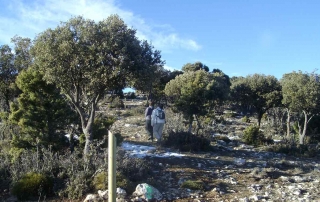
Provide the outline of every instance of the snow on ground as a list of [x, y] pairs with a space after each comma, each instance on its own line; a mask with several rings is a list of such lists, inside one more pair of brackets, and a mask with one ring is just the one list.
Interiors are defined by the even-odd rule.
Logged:
[[184, 156], [183, 154], [175, 153], [176, 152], [171, 152], [157, 153], [156, 151], [156, 147], [152, 146], [148, 146], [130, 143], [128, 142], [123, 142], [121, 146], [122, 148], [123, 149], [129, 153], [129, 155], [137, 158], [152, 157], [158, 157], [162, 158], [169, 157], [180, 157]]

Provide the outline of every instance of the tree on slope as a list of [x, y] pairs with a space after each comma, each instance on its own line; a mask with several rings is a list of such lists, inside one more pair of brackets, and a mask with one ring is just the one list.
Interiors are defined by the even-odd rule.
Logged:
[[67, 98], [76, 110], [80, 117], [82, 130], [86, 137], [86, 141], [84, 151], [84, 157], [88, 154], [92, 140], [92, 126], [94, 122], [96, 109], [99, 100], [103, 98], [107, 91], [110, 91], [128, 86], [134, 86], [138, 78], [145, 77], [152, 67], [161, 66], [162, 62], [158, 53], [153, 51], [151, 47], [137, 39], [135, 30], [128, 28], [125, 24], [118, 16], [112, 15], [106, 19], [96, 23], [91, 20], [86, 20], [81, 17], [73, 18], [54, 29], [49, 29], [42, 33], [36, 38], [33, 50], [35, 57], [35, 62], [40, 69], [44, 73], [44, 78], [47, 82], [55, 84]]
[[211, 74], [203, 70], [199, 70], [197, 71], [188, 71], [183, 74], [179, 75], [168, 83], [165, 88], [165, 93], [168, 98], [173, 102], [173, 106], [174, 110], [182, 113], [189, 123], [189, 127], [188, 131], [191, 132], [192, 123], [195, 117], [196, 119], [200, 116], [206, 115], [210, 108], [210, 104], [214, 104], [220, 100], [220, 101], [225, 99], [229, 91], [229, 87], [222, 77], [218, 75]]
[[246, 77], [241, 77], [237, 79], [233, 80], [231, 87], [231, 94], [233, 102], [235, 102], [245, 106], [252, 106], [257, 113], [258, 125], [260, 127], [262, 117], [265, 112], [269, 109], [273, 107], [279, 106], [281, 103], [281, 86], [278, 80], [273, 76], [269, 76], [258, 74], [253, 74], [255, 75], [250, 75]]
[[23, 92], [19, 96], [16, 102], [12, 103], [10, 107], [11, 111], [9, 118], [10, 122], [19, 126], [20, 133], [15, 135], [13, 143], [14, 146], [20, 148], [30, 148], [36, 146], [37, 141], [44, 146], [52, 145], [54, 149], [58, 149], [60, 145], [66, 139], [63, 139], [64, 132], [68, 125], [72, 123], [75, 119], [75, 113], [71, 109], [66, 101], [62, 96], [57, 88], [52, 84], [47, 84], [43, 79], [43, 75], [37, 71], [29, 67], [27, 70], [23, 70], [18, 76], [16, 80], [17, 87]]
[[[299, 135], [299, 144], [304, 144], [307, 129], [307, 125], [313, 117], [315, 115], [320, 112], [320, 84], [318, 80], [318, 76], [314, 73], [309, 74], [307, 73], [303, 73], [301, 71], [297, 72], [294, 72], [283, 75], [281, 82], [282, 87], [283, 97], [282, 103], [287, 107], [289, 111], [288, 116], [290, 116], [290, 112], [297, 112], [303, 117], [303, 121], [302, 126], [298, 121]], [[288, 121], [287, 124], [287, 129], [289, 130], [290, 126]]]

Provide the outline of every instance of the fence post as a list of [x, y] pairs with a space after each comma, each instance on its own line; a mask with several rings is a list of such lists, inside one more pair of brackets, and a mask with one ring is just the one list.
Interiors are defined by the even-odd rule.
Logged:
[[116, 139], [113, 134], [109, 131], [108, 132], [108, 202], [116, 202]]

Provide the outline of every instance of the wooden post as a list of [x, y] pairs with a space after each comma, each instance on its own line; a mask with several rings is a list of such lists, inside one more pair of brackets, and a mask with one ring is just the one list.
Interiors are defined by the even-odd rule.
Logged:
[[108, 202], [116, 202], [116, 139], [113, 134], [109, 131], [108, 134], [109, 138], [108, 136]]

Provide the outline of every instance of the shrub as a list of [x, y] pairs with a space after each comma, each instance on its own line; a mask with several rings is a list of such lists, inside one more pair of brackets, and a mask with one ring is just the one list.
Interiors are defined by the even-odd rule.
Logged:
[[[104, 190], [108, 189], [108, 173], [104, 171], [103, 171], [94, 176], [92, 183], [93, 186], [96, 191], [99, 190]], [[131, 193], [133, 192], [135, 188], [133, 182], [131, 181], [125, 176], [119, 172], [117, 172], [116, 175], [116, 187], [120, 187], [124, 189], [129, 193]]]
[[319, 148], [318, 150], [317, 148], [310, 146], [312, 145], [297, 145], [285, 144], [281, 144], [279, 145], [275, 145], [271, 147], [268, 148], [268, 152], [269, 151], [280, 153], [283, 153], [289, 155], [300, 157], [314, 157], [320, 154]]
[[198, 136], [191, 133], [180, 131], [179, 132], [169, 131], [168, 136], [164, 135], [164, 143], [163, 141], [164, 146], [171, 147], [178, 149], [181, 151], [207, 151], [211, 150], [210, 141], [211, 140], [209, 140], [203, 136]]
[[122, 100], [121, 101], [120, 97], [116, 97], [114, 98], [110, 98], [111, 100], [111, 102], [109, 106], [111, 108], [124, 108], [124, 104]]
[[16, 196], [20, 200], [26, 200], [30, 198], [30, 197], [43, 196], [49, 196], [53, 194], [53, 180], [48, 176], [40, 173], [36, 173], [32, 172], [28, 173], [22, 177], [19, 181], [15, 183], [12, 189], [12, 194]]
[[181, 188], [185, 188], [193, 190], [202, 190], [204, 189], [204, 185], [202, 181], [196, 181], [188, 180], [186, 181], [181, 184]]
[[224, 117], [227, 118], [232, 118], [236, 117], [237, 114], [232, 112], [228, 112], [224, 114]]
[[250, 123], [251, 120], [246, 116], [245, 115], [242, 119], [242, 122], [246, 123]]
[[125, 112], [126, 116], [143, 116], [146, 108], [145, 106], [136, 106], [132, 107], [131, 109], [129, 109]]
[[60, 194], [61, 195], [66, 196], [70, 199], [77, 199], [83, 197], [90, 189], [90, 177], [87, 172], [83, 171], [77, 171], [71, 176], [70, 176], [66, 185], [66, 188], [61, 191]]
[[107, 135], [108, 133], [108, 131], [114, 122], [116, 121], [114, 117], [98, 117], [100, 118], [96, 118], [93, 125], [92, 130], [93, 135], [93, 139], [99, 139], [97, 140], [103, 139], [104, 135]]
[[249, 126], [244, 130], [243, 139], [245, 142], [247, 144], [256, 146], [261, 145], [266, 142], [266, 139], [262, 131], [259, 131], [259, 127], [257, 126]]

